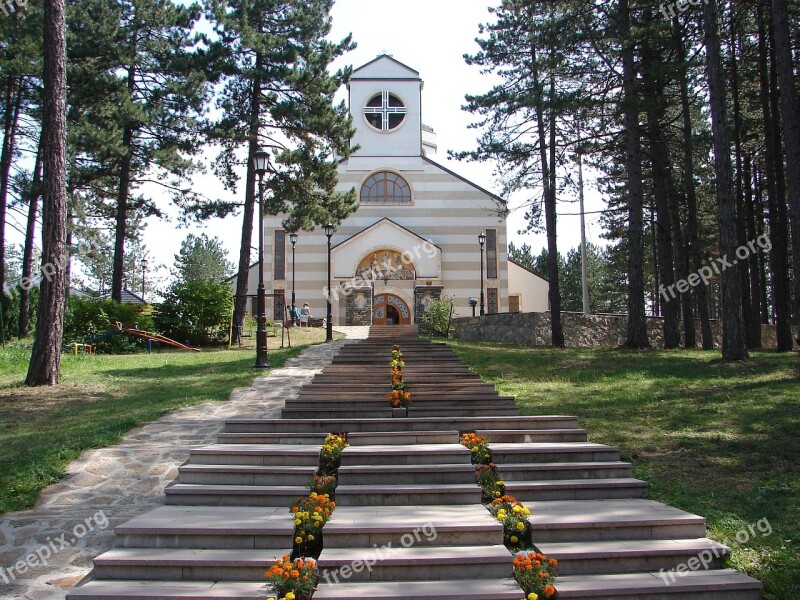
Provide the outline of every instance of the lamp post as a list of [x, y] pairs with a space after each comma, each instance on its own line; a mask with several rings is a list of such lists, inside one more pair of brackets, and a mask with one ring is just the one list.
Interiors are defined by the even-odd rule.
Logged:
[[333, 341], [332, 329], [332, 313], [331, 290], [331, 240], [334, 230], [334, 225], [331, 223], [327, 223], [324, 227], [324, 231], [327, 238], [327, 302], [326, 337], [326, 342], [330, 342]]
[[259, 281], [257, 291], [257, 336], [256, 340], [257, 350], [254, 368], [261, 369], [271, 369], [268, 358], [268, 352], [266, 322], [266, 298], [264, 282], [263, 263], [264, 254], [263, 249], [264, 240], [263, 231], [263, 198], [264, 190], [263, 179], [268, 167], [269, 154], [259, 147], [253, 154], [251, 159], [254, 172], [258, 177], [258, 199], [259, 209], [258, 232], [259, 242], [258, 249], [258, 267]]
[[148, 263], [147, 259], [143, 259], [142, 262], [142, 300], [144, 303], [145, 297], [145, 283], [146, 271]]
[[296, 324], [295, 323], [295, 310], [296, 306], [295, 285], [295, 247], [298, 240], [298, 235], [293, 232], [289, 236], [292, 247], [292, 291], [291, 295], [292, 321], [292, 325]]
[[486, 240], [486, 236], [484, 232], [479, 234], [478, 239], [480, 245], [481, 265], [481, 272], [480, 279], [481, 283], [480, 294], [480, 316], [484, 316], [485, 312], [484, 278], [484, 248]]

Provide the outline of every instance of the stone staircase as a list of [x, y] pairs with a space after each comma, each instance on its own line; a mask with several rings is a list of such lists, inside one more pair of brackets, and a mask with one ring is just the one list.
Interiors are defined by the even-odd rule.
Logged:
[[[345, 345], [332, 362], [293, 398], [288, 398], [281, 419], [231, 418], [216, 444], [194, 449], [175, 483], [167, 489], [166, 505], [115, 529], [117, 548], [96, 558], [93, 574], [67, 598], [152, 599], [180, 598], [253, 600], [268, 597], [263, 574], [276, 558], [291, 551], [293, 526], [288, 507], [297, 496], [306, 494], [317, 464], [321, 444], [328, 433], [347, 432], [351, 446], [343, 452], [334, 514], [324, 529], [324, 548], [318, 562], [322, 578], [314, 598], [521, 600], [522, 593], [512, 578], [511, 555], [503, 545], [503, 528], [481, 504], [468, 450], [459, 443], [460, 432], [474, 431], [488, 439], [492, 455], [509, 493], [528, 505], [534, 542], [540, 551], [559, 560], [558, 598], [653, 600], [703, 599], [748, 600], [760, 598], [760, 583], [721, 565], [729, 549], [705, 538], [705, 519], [644, 498], [646, 484], [631, 477], [631, 465], [620, 460], [619, 449], [590, 442], [573, 416], [519, 416], [513, 398], [503, 397], [468, 370], [446, 346], [420, 340], [414, 328], [373, 327], [367, 340]], [[392, 343], [400, 343], [405, 358], [404, 380], [413, 397], [407, 418], [393, 418], [388, 402], [388, 355]], [[709, 556], [706, 567], [670, 576], [669, 570], [695, 561]]]

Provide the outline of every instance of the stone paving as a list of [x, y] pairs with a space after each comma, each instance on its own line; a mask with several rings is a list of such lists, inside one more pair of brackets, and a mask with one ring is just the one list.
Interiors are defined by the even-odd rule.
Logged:
[[[172, 412], [158, 420], [134, 429], [116, 446], [86, 451], [69, 466], [66, 478], [44, 490], [34, 509], [3, 515], [0, 519], [0, 599], [63, 600], [67, 591], [91, 571], [92, 558], [114, 547], [113, 530], [116, 526], [164, 504], [164, 488], [177, 477], [178, 467], [186, 461], [191, 447], [215, 442], [227, 419], [233, 417], [277, 418], [286, 398], [297, 396], [301, 387], [331, 361], [333, 354], [346, 342], [339, 341], [307, 348], [299, 357], [287, 361], [286, 365], [254, 380], [252, 387], [234, 389], [228, 402], [206, 403]], [[367, 335], [369, 327], [335, 328], [350, 338], [363, 340]], [[25, 558], [37, 551], [47, 563], [35, 556], [30, 561]]]

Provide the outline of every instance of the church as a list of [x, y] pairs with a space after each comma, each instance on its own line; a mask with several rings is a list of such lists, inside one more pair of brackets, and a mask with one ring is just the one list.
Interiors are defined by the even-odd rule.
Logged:
[[[437, 148], [434, 130], [421, 122], [423, 82], [418, 72], [385, 54], [354, 70], [348, 84], [349, 105], [356, 131], [352, 143], [360, 148], [339, 165], [338, 191], [357, 190], [358, 209], [334, 229], [331, 238], [331, 296], [333, 325], [414, 324], [431, 300], [445, 296], [453, 299], [456, 316], [472, 315], [474, 302], [481, 298], [481, 268], [483, 272], [485, 313], [548, 311], [548, 282], [508, 259], [505, 201], [434, 161]], [[294, 289], [297, 308], [307, 303], [314, 319], [326, 316], [328, 239], [323, 228], [293, 236], [282, 228], [282, 215], [264, 217], [261, 233], [264, 237], [264, 277], [268, 299], [268, 318], [281, 319]], [[250, 294], [255, 295], [256, 274], [252, 273]]]

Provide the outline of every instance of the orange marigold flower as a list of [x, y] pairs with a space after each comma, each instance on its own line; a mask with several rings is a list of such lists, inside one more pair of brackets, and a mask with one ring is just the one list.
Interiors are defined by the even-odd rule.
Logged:
[[556, 591], [556, 589], [551, 585], [549, 584], [545, 586], [544, 592], [546, 596], [552, 596]]

